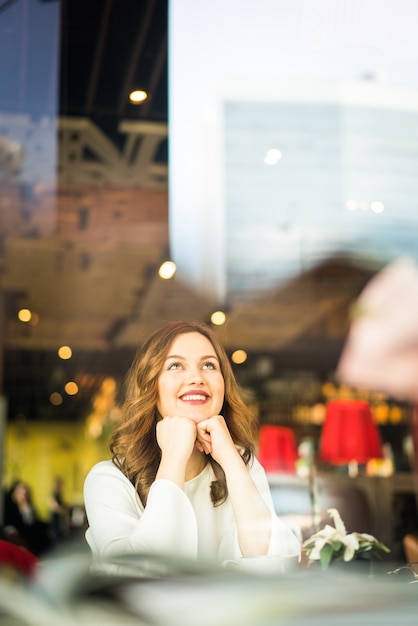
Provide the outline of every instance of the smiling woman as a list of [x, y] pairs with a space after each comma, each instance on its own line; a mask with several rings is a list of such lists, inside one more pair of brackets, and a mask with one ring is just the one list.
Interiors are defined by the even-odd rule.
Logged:
[[127, 389], [122, 421], [113, 434], [110, 447], [113, 459], [100, 462], [91, 469], [85, 481], [85, 502], [89, 525], [86, 538], [92, 550], [94, 569], [112, 572], [124, 571], [119, 559], [149, 553], [218, 562], [235, 561], [250, 565], [253, 560], [247, 557], [266, 556], [277, 558], [279, 572], [282, 556], [300, 557], [300, 543], [294, 534], [276, 516], [266, 476], [254, 455], [256, 427], [252, 414], [242, 399], [227, 356], [214, 333], [206, 325], [175, 321], [155, 332], [138, 351], [127, 377]]

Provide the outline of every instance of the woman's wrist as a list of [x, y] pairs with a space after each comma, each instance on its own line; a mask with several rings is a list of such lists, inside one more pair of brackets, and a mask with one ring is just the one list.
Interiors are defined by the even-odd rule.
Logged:
[[187, 462], [185, 461], [177, 455], [173, 455], [163, 454], [160, 463], [156, 476], [156, 480], [162, 478], [170, 480], [174, 482], [182, 488], [184, 488], [186, 469]]
[[239, 472], [243, 471], [247, 471], [245, 464], [239, 452], [235, 446], [224, 458], [218, 461], [222, 468], [225, 474], [227, 479], [229, 474], [235, 475], [237, 471]]

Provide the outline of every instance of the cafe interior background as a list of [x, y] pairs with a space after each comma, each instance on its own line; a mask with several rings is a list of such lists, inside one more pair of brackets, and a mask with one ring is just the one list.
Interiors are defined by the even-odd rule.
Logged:
[[[344, 381], [336, 374], [360, 293], [387, 266], [401, 258], [416, 262], [418, 177], [418, 45], [413, 29], [418, 17], [418, 2], [260, 0], [256, 3], [179, 0], [2, 0], [0, 7], [0, 234], [2, 483], [5, 488], [19, 477], [31, 485], [38, 510], [46, 516], [48, 495], [55, 475], [64, 477], [64, 500], [81, 507], [84, 475], [95, 462], [108, 456], [107, 439], [118, 418], [124, 378], [139, 342], [168, 319], [188, 319], [208, 322], [220, 336], [260, 422], [260, 455], [268, 472], [278, 512], [291, 522], [311, 529], [315, 515], [336, 504], [351, 529], [373, 532], [401, 555], [403, 534], [418, 530], [415, 495], [414, 404], [409, 397]], [[334, 429], [324, 456], [325, 425], [333, 413], [350, 417], [345, 439], [367, 437], [355, 429], [360, 413], [367, 415], [372, 436], [380, 439], [372, 451], [346, 452], [335, 449], [340, 437]]]

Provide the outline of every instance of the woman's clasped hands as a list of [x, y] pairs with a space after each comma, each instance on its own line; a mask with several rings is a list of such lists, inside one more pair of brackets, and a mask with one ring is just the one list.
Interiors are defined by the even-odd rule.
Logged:
[[178, 456], [187, 459], [192, 455], [194, 448], [207, 455], [211, 455], [215, 461], [221, 464], [227, 454], [236, 453], [236, 448], [224, 419], [222, 415], [217, 415], [196, 422], [193, 418], [175, 416], [171, 417], [166, 416], [157, 423], [157, 441], [163, 453], [170, 454], [170, 450], [175, 451]]

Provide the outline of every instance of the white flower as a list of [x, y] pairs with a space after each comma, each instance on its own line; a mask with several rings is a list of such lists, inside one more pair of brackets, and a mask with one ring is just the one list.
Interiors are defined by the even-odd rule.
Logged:
[[337, 509], [333, 508], [329, 508], [328, 511], [329, 515], [333, 518], [335, 526], [338, 532], [342, 535], [346, 535], [346, 528]]
[[343, 560], [347, 562], [353, 559], [357, 550], [359, 549], [359, 542], [355, 534], [349, 534], [342, 538], [342, 542], [344, 543], [345, 547]]
[[328, 566], [331, 561], [336, 560], [347, 562], [355, 559], [364, 552], [369, 552], [381, 558], [378, 550], [389, 552], [388, 548], [371, 535], [366, 533], [359, 533], [355, 532], [348, 534], [345, 526], [337, 509], [333, 508], [327, 510], [333, 519], [335, 526], [326, 525], [303, 543], [302, 547], [306, 552], [310, 562], [319, 560], [324, 567]]

